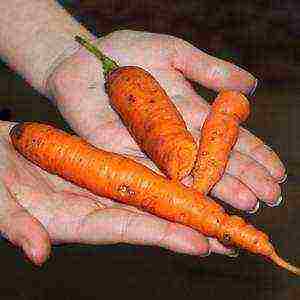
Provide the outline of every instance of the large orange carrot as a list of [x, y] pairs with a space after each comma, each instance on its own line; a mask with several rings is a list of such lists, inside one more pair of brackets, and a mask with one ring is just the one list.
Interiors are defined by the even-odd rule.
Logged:
[[197, 146], [182, 117], [176, 107], [168, 96], [166, 92], [151, 74], [142, 68], [135, 66], [129, 66], [119, 67], [116, 63], [106, 56], [101, 53], [98, 49], [82, 37], [76, 36], [76, 40], [101, 60], [103, 64], [105, 79], [105, 87], [112, 106], [120, 116], [123, 122], [140, 147], [162, 171], [166, 175], [170, 178], [179, 180], [188, 175], [193, 168], [197, 153]]
[[246, 97], [241, 93], [233, 91], [221, 91], [211, 106], [211, 110], [206, 119], [202, 128], [197, 157], [195, 165], [192, 173], [194, 181], [193, 184], [194, 188], [206, 195], [221, 178], [224, 172], [232, 149], [237, 140], [239, 132], [239, 127], [240, 123], [246, 120], [250, 112], [249, 103]]
[[59, 175], [63, 178], [89, 190], [95, 194], [116, 200], [139, 208], [166, 219], [189, 226], [208, 236], [216, 237], [222, 242], [229, 245], [234, 245], [265, 256], [271, 259], [279, 265], [300, 276], [300, 270], [284, 261], [277, 255], [266, 234], [258, 230], [238, 216], [226, 214], [221, 206], [206, 196], [192, 188], [186, 187], [180, 183], [169, 179], [132, 160], [117, 154], [107, 152], [93, 146], [84, 140], [52, 126], [33, 122], [26, 122], [15, 125], [10, 132], [11, 141], [16, 150], [29, 160], [51, 173]]

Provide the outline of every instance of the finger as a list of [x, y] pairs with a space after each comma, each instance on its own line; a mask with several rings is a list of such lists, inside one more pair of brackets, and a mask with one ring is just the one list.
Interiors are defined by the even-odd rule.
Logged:
[[282, 181], [286, 175], [286, 171], [285, 167], [280, 159], [276, 153], [268, 146], [263, 143], [263, 141], [254, 135], [249, 131], [241, 127], [237, 142], [234, 148], [236, 150], [247, 155], [265, 167], [268, 171], [271, 176], [278, 182]]
[[49, 237], [46, 231], [40, 222], [29, 214], [24, 208], [17, 203], [6, 189], [4, 185], [1, 182], [0, 209], [1, 213], [0, 218], [0, 230], [1, 234], [14, 244], [22, 248], [28, 258], [35, 264], [40, 265], [47, 260], [50, 254], [51, 246]]
[[[253, 213], [257, 211], [259, 203], [257, 198], [258, 196], [267, 203], [271, 205], [276, 202], [280, 195], [280, 187], [272, 178], [265, 169], [250, 158], [246, 157], [239, 153], [237, 154], [232, 154], [232, 156], [228, 163], [229, 167], [227, 167], [226, 172], [220, 180], [211, 191], [212, 195], [218, 198], [236, 208]], [[158, 173], [162, 174], [151, 160], [138, 157], [133, 157], [134, 160], [154, 170]], [[191, 186], [193, 181], [191, 176], [188, 176], [181, 182], [187, 186]], [[250, 164], [251, 162], [254, 166], [248, 171], [252, 174], [245, 172], [238, 172], [238, 170], [246, 169]], [[258, 174], [260, 180], [258, 183], [254, 174]]]
[[218, 181], [211, 191], [211, 195], [227, 203], [233, 207], [241, 210], [250, 212], [254, 211], [257, 207], [258, 200], [255, 194], [244, 184], [240, 181], [234, 177], [230, 175], [225, 173], [219, 182]]
[[[279, 186], [265, 170], [262, 166], [258, 166], [254, 161], [253, 164], [262, 169], [261, 172], [265, 177], [261, 176], [261, 182], [259, 182], [259, 187], [254, 186], [255, 182], [251, 182], [251, 175], [249, 179], [247, 175], [238, 177], [233, 176], [239, 174], [235, 174], [231, 171], [231, 167], [227, 167], [226, 171], [220, 180], [216, 184], [211, 191], [211, 195], [231, 205], [232, 207], [246, 211], [249, 213], [256, 213], [259, 208], [259, 202], [256, 193], [263, 195], [270, 195], [269, 199], [271, 199], [268, 203], [269, 205], [274, 203], [274, 199], [277, 199], [277, 195], [280, 194], [277, 189]], [[192, 185], [193, 180], [192, 177], [186, 177], [182, 182], [188, 186]], [[238, 166], [241, 161], [235, 161], [237, 159], [231, 158], [228, 163], [228, 166], [230, 166], [230, 160], [233, 160], [235, 165], [236, 163]], [[264, 191], [264, 182], [269, 183], [269, 190]], [[249, 180], [250, 181], [249, 186], [253, 185], [253, 190], [247, 186]], [[267, 194], [270, 189], [270, 191], [274, 191], [276, 192]], [[243, 156], [242, 153], [238, 155]], [[262, 199], [266, 198], [262, 196]], [[247, 161], [248, 165], [250, 163]], [[231, 155], [234, 156], [234, 153]], [[247, 167], [247, 164], [244, 165]]]
[[143, 245], [152, 245], [159, 246], [177, 252], [195, 255], [207, 255], [209, 252], [209, 245], [207, 239], [196, 231], [182, 225], [169, 222], [160, 218], [143, 214], [137, 214], [129, 211], [125, 211], [117, 209], [107, 209], [100, 211], [95, 211], [91, 214], [87, 215], [81, 222], [77, 232], [77, 241], [83, 243], [96, 244], [125, 243]]
[[[194, 230], [181, 225], [169, 222], [155, 217], [148, 213], [139, 210], [134, 207], [132, 208], [118, 203], [115, 207], [122, 207], [118, 209], [113, 208], [108, 210], [95, 210], [87, 215], [80, 223], [79, 230], [76, 231], [77, 242], [90, 243], [95, 244], [102, 243], [114, 243], [123, 242], [132, 244], [151, 245], [157, 245], [178, 252], [203, 256], [207, 256], [212, 252], [227, 255], [232, 257], [237, 255], [236, 250], [232, 248], [224, 246], [217, 240], [213, 238], [208, 238], [209, 245], [209, 249], [203, 248], [203, 243], [205, 248], [207, 240]], [[108, 234], [99, 235], [99, 227], [101, 227], [101, 231]], [[102, 223], [109, 228], [103, 228]], [[136, 228], [141, 229], [136, 232]], [[201, 247], [199, 252], [199, 245]]]
[[[262, 197], [262, 199], [270, 199], [265, 202], [272, 204], [278, 199], [278, 192], [274, 192], [274, 196], [270, 193], [267, 192], [270, 190], [276, 191], [276, 186], [277, 185], [266, 171], [261, 173], [265, 173], [266, 178], [262, 178], [262, 182], [259, 183], [259, 188], [254, 187], [253, 191], [246, 185], [248, 184], [247, 180], [252, 179], [245, 176], [236, 177], [228, 171], [223, 176], [219, 182], [215, 185], [211, 192], [213, 196], [218, 198], [236, 208], [253, 213], [257, 211], [259, 203], [255, 191], [257, 191], [261, 195], [267, 195]], [[156, 167], [154, 163], [148, 159], [134, 157], [133, 159], [138, 162], [152, 169], [161, 174], [161, 173]], [[192, 176], [190, 176], [183, 179], [182, 183], [187, 186], [191, 186], [193, 181]], [[264, 190], [264, 182], [268, 183], [273, 182], [267, 191]], [[249, 186], [251, 186], [251, 182], [250, 180]]]
[[261, 200], [272, 206], [276, 203], [281, 195], [281, 189], [279, 185], [275, 180], [269, 173], [266, 168], [265, 168], [250, 157], [241, 153], [237, 151], [233, 151], [229, 159], [226, 169], [226, 173], [230, 174], [245, 184], [246, 184], [249, 189]]
[[256, 78], [248, 72], [241, 68], [229, 62], [219, 59], [208, 54], [195, 47], [186, 41], [180, 39], [174, 38], [174, 45], [175, 53], [173, 61], [174, 67], [184, 73], [184, 75], [192, 80], [196, 81], [208, 88], [217, 91], [224, 89], [234, 90], [250, 94], [255, 90], [257, 83]]

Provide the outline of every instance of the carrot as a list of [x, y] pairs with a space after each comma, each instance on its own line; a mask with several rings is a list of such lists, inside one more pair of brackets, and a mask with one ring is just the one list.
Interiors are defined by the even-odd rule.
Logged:
[[222, 177], [226, 167], [232, 149], [237, 140], [239, 132], [239, 127], [240, 123], [246, 120], [250, 112], [249, 103], [246, 97], [241, 93], [233, 91], [221, 91], [213, 102], [210, 113], [206, 119], [202, 128], [197, 157], [194, 168], [192, 172], [193, 178], [193, 187], [206, 195]]
[[110, 100], [111, 105], [119, 115], [130, 133], [140, 147], [160, 169], [164, 174], [173, 179], [179, 180], [189, 175], [194, 165], [197, 153], [197, 144], [188, 129], [181, 115], [165, 91], [152, 75], [142, 68], [135, 66], [126, 66], [120, 67], [112, 60], [100, 52], [97, 48], [81, 37], [75, 36], [76, 40], [102, 61], [105, 78], [105, 88]]
[[260, 231], [237, 216], [226, 214], [221, 206], [205, 195], [176, 181], [169, 179], [130, 159], [123, 156], [98, 149], [81, 138], [67, 133], [59, 129], [49, 125], [32, 122], [23, 122], [15, 125], [10, 132], [11, 141], [16, 150], [30, 161], [42, 168], [92, 192], [97, 195], [113, 199], [126, 204], [131, 205], [171, 221], [180, 223], [195, 229], [208, 236], [215, 237], [225, 244], [237, 246], [269, 258], [279, 265], [300, 276], [300, 270], [284, 261], [277, 255], [266, 234]]

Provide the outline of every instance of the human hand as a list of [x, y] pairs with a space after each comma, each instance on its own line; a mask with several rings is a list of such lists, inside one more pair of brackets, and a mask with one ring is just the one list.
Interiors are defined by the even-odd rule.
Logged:
[[[166, 90], [183, 115], [191, 132], [197, 137], [210, 107], [192, 88], [184, 76], [197, 81], [209, 88], [216, 90], [223, 88], [238, 90], [247, 93], [254, 87], [255, 79], [250, 74], [232, 65], [206, 55], [182, 40], [168, 36], [148, 33], [128, 31], [119, 31], [98, 40], [99, 46], [104, 52], [124, 65], [140, 65], [153, 74]], [[63, 186], [63, 196], [59, 196], [61, 205], [54, 215], [55, 224], [63, 224], [63, 230], [56, 227], [58, 239], [44, 220], [48, 219], [47, 215], [53, 215], [46, 201], [26, 205], [27, 201], [24, 197], [23, 203], [44, 226], [57, 242], [117, 243], [122, 242], [157, 245], [179, 252], [194, 254], [203, 254], [210, 250], [220, 253], [227, 253], [231, 251], [212, 239], [208, 240], [196, 231], [178, 224], [171, 223], [128, 206], [115, 203], [109, 200], [84, 192], [68, 194], [67, 201], [65, 192], [78, 188], [50, 175], [51, 181], [59, 181], [59, 186]], [[82, 48], [79, 52], [65, 60], [55, 71], [49, 79], [49, 87], [63, 116], [77, 133], [98, 147], [126, 155], [157, 170], [153, 163], [142, 153], [116, 114], [111, 108], [104, 90], [101, 64]], [[275, 203], [280, 195], [279, 181], [283, 178], [285, 170], [277, 155], [266, 147], [264, 143], [247, 131], [241, 128], [239, 139], [232, 153], [226, 173], [211, 193], [234, 207], [249, 211], [255, 207], [259, 199], [269, 204]], [[74, 230], [78, 225], [75, 220], [84, 218], [85, 230]], [[73, 216], [73, 206], [79, 207], [77, 213], [84, 217]], [[37, 210], [42, 212], [41, 216], [36, 213], [35, 205], [42, 207]], [[89, 210], [85, 206], [92, 199]]]
[[[0, 170], [0, 233], [17, 246], [21, 247], [31, 261], [38, 265], [42, 264], [49, 256], [51, 249], [51, 244], [76, 243], [87, 244], [104, 244], [127, 243], [143, 245], [157, 245], [174, 251], [198, 255], [208, 254], [209, 246], [206, 238], [191, 229], [179, 224], [172, 223], [132, 207], [103, 198], [97, 196], [57, 176], [51, 174], [38, 167], [17, 153], [10, 142], [9, 131], [15, 123], [0, 122], [0, 158], [2, 162]], [[230, 250], [212, 240], [211, 247], [216, 252], [230, 252]]]
[[[229, 89], [237, 90], [247, 94], [256, 86], [256, 80], [252, 75], [232, 64], [207, 55], [183, 40], [171, 36], [144, 32], [124, 30], [115, 32], [99, 39], [96, 43], [104, 53], [114, 59], [122, 65], [138, 65], [152, 73], [165, 89], [182, 114], [191, 132], [198, 140], [201, 127], [209, 110], [209, 104], [196, 93], [186, 78], [193, 80], [212, 90]], [[137, 160], [157, 170], [153, 163], [148, 160], [131, 137], [119, 118], [109, 105], [109, 101], [105, 92], [101, 65], [96, 58], [82, 48], [78, 53], [72, 56], [59, 66], [49, 80], [49, 87], [55, 97], [58, 108], [75, 132], [97, 146], [116, 152], [132, 156]], [[226, 202], [239, 209], [250, 211], [256, 208], [260, 200], [272, 206], [280, 199], [280, 187], [278, 183], [284, 178], [285, 168], [277, 155], [258, 138], [245, 129], [241, 128], [238, 140], [232, 152], [225, 174], [212, 191], [212, 195]]]

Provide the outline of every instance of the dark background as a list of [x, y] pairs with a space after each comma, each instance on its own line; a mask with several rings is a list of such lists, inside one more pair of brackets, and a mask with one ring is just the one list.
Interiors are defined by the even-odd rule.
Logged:
[[[300, 222], [298, 217], [300, 209], [300, 139], [299, 128], [300, 98], [299, 78], [300, 70], [298, 56], [300, 28], [299, 1], [273, 1], [156, 1], [139, 1], [85, 0], [81, 1], [61, 1], [74, 16], [96, 34], [100, 36], [117, 29], [131, 29], [172, 34], [187, 40], [211, 54], [231, 61], [247, 69], [259, 78], [259, 85], [253, 100], [252, 113], [246, 125], [252, 132], [266, 141], [280, 156], [287, 168], [289, 176], [283, 187], [284, 203], [277, 208], [263, 207], [256, 216], [244, 216], [268, 233], [283, 256], [300, 265]], [[143, 247], [127, 245], [109, 246], [93, 246], [67, 245], [54, 247], [52, 257], [42, 268], [36, 268], [25, 260], [21, 252], [5, 241], [0, 241], [1, 261], [1, 273], [0, 296], [4, 299], [96, 299], [104, 298], [161, 299], [169, 298], [194, 299], [223, 299], [227, 297], [234, 299], [294, 300], [300, 298], [299, 279], [256, 256], [243, 252], [235, 259], [214, 255], [204, 259], [174, 253], [155, 247]], [[59, 126], [67, 128], [64, 120], [52, 105], [3, 64], [0, 68], [0, 119], [12, 120], [55, 121]], [[198, 93], [211, 99], [214, 94], [200, 87]]]

